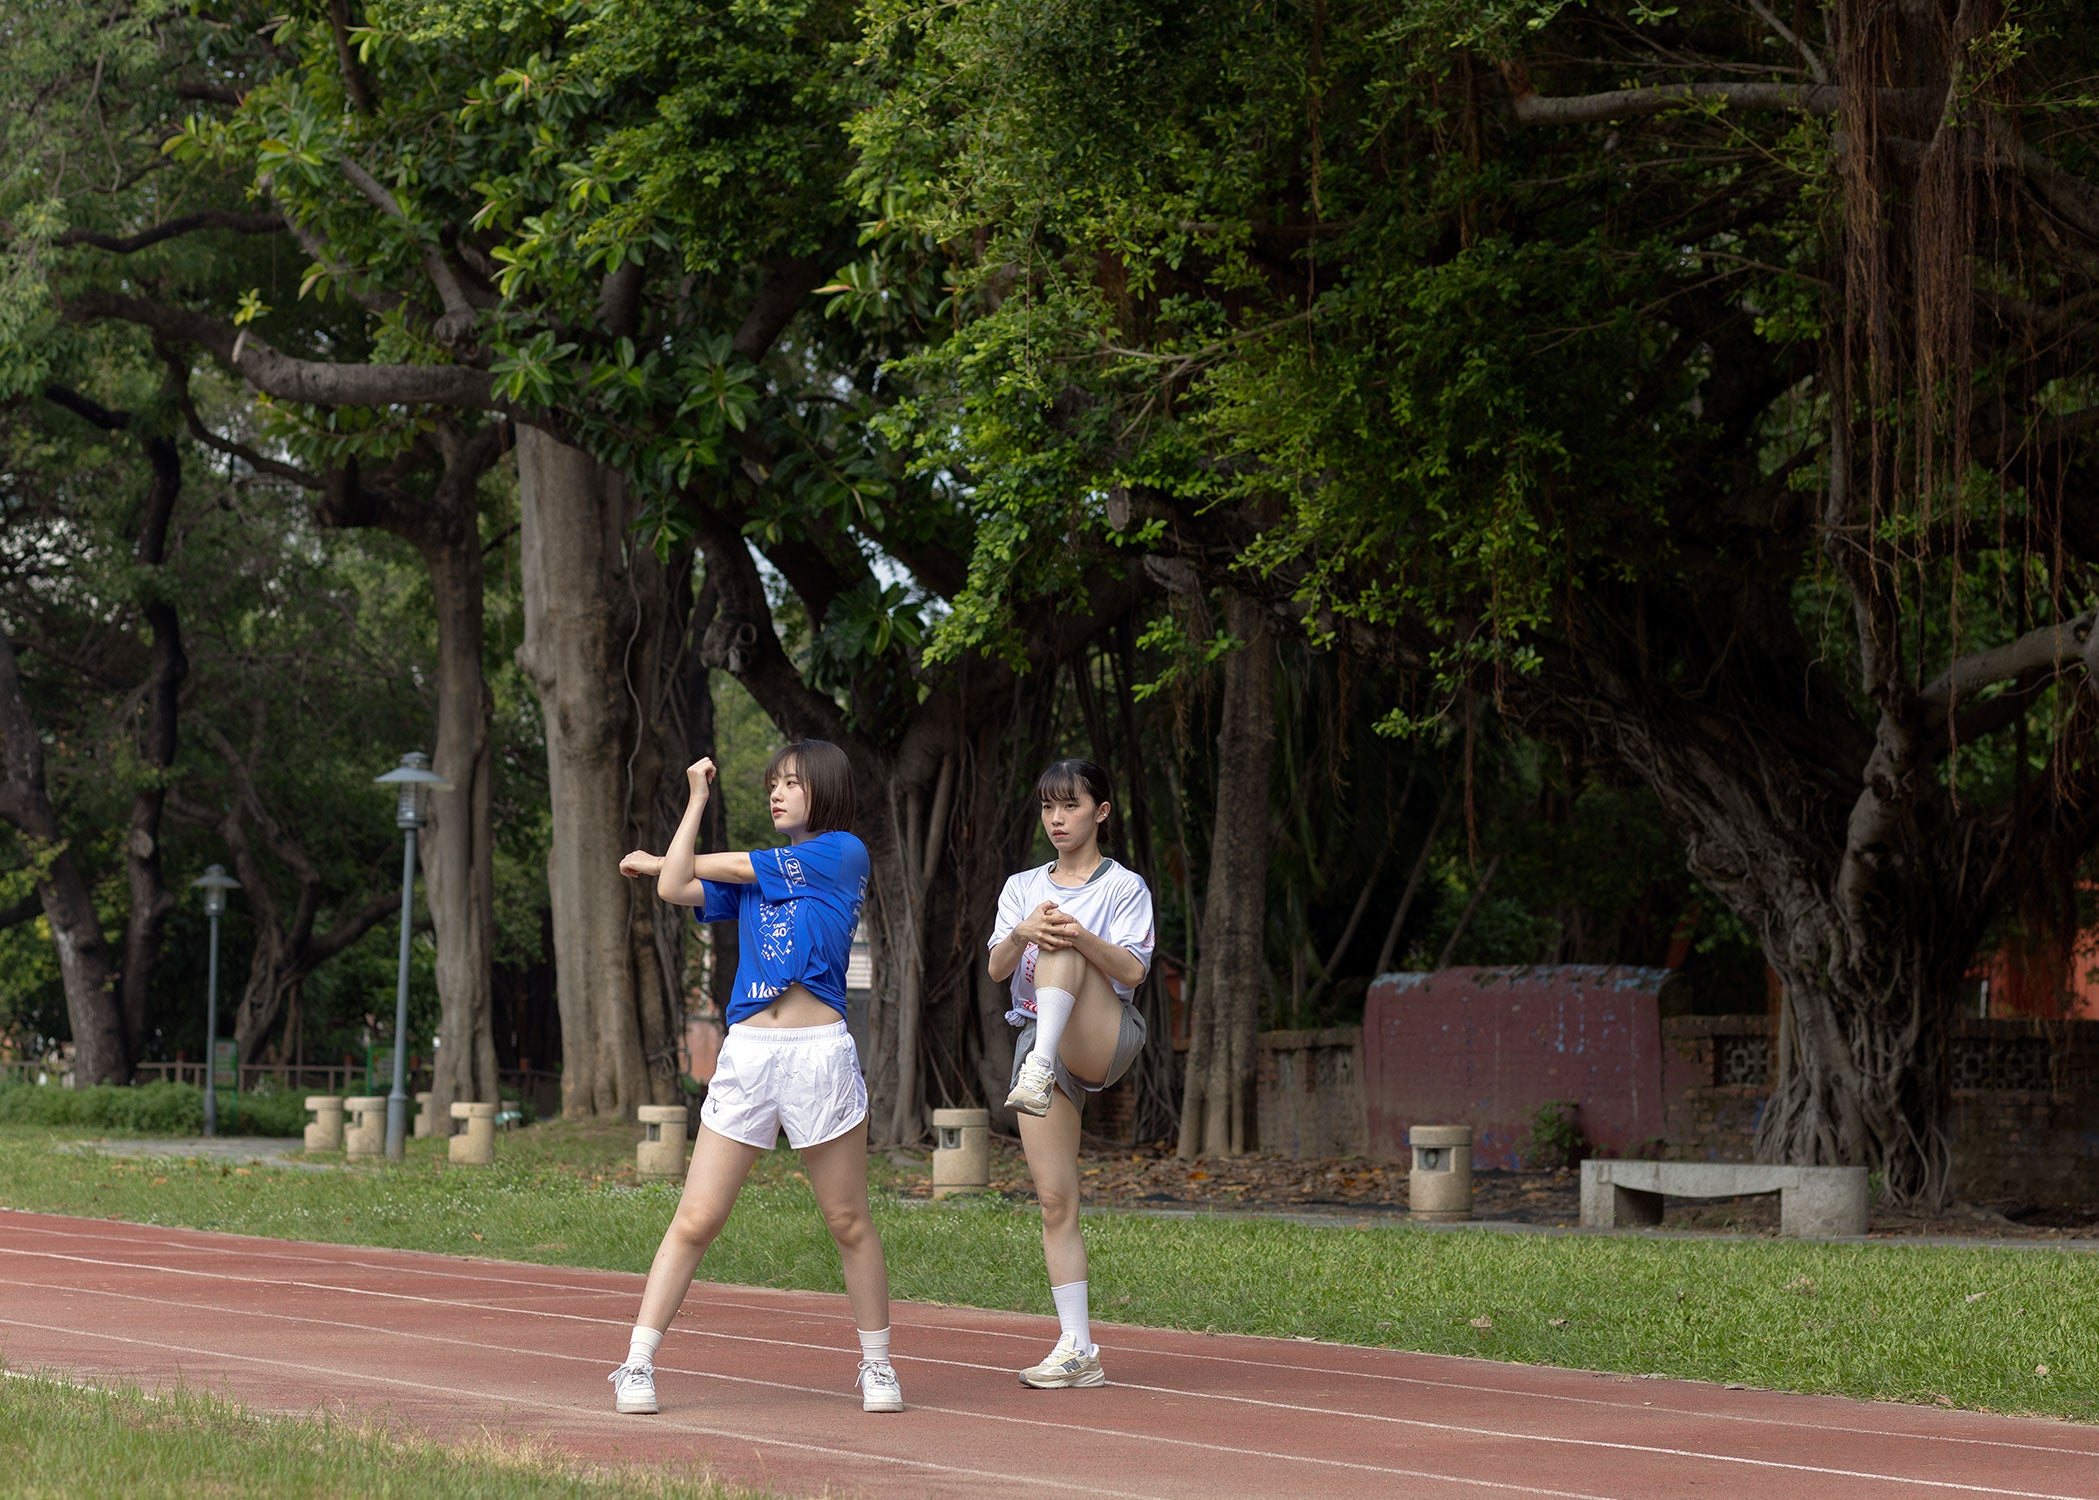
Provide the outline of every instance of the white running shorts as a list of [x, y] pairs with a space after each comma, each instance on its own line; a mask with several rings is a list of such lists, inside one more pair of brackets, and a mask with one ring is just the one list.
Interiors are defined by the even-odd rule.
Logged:
[[728, 1029], [701, 1112], [702, 1123], [721, 1136], [764, 1150], [771, 1150], [783, 1128], [791, 1146], [797, 1149], [825, 1143], [854, 1129], [868, 1114], [868, 1097], [854, 1042], [842, 1020], [828, 1025], [802, 1028], [771, 1028], [736, 1024]]

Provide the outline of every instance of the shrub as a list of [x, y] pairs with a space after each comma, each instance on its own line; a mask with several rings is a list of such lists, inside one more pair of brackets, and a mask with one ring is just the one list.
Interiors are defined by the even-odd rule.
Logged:
[[296, 1137], [302, 1135], [308, 1116], [304, 1106], [305, 1093], [275, 1089], [256, 1091], [239, 1097], [237, 1118], [229, 1128], [222, 1120], [222, 1128], [236, 1129], [240, 1134], [275, 1137]]
[[1522, 1149], [1522, 1161], [1526, 1167], [1539, 1170], [1569, 1170], [1590, 1154], [1579, 1123], [1579, 1104], [1565, 1100], [1547, 1100], [1533, 1112], [1528, 1136]]
[[162, 1081], [134, 1087], [98, 1086], [76, 1090], [53, 1085], [13, 1085], [0, 1090], [0, 1122], [107, 1130], [149, 1135], [196, 1135], [203, 1130], [203, 1094], [196, 1086]]
[[[193, 1084], [160, 1081], [127, 1087], [104, 1085], [75, 1090], [53, 1085], [15, 1084], [0, 1086], [0, 1124], [29, 1124], [154, 1136], [194, 1136], [202, 1134], [204, 1120], [203, 1091]], [[305, 1118], [303, 1096], [281, 1090], [221, 1099], [220, 1129], [227, 1133], [292, 1136], [300, 1135]]]

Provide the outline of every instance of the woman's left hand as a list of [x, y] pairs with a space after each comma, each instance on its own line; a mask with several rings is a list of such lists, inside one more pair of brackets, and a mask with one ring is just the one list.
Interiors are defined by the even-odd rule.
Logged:
[[1078, 946], [1079, 937], [1087, 931], [1077, 919], [1060, 910], [1052, 909], [1042, 914], [1041, 925], [1045, 941], [1039, 941], [1039, 945], [1049, 952]]

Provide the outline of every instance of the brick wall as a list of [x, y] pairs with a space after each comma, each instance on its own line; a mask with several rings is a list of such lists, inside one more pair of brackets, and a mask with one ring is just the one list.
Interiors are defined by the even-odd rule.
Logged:
[[1386, 974], [1373, 983], [1366, 1001], [1364, 1077], [1366, 1154], [1391, 1162], [1408, 1160], [1407, 1132], [1414, 1124], [1464, 1124], [1472, 1127], [1476, 1167], [1519, 1167], [1534, 1115], [1547, 1101], [1572, 1101], [1585, 1135], [1603, 1151], [1623, 1157], [1649, 1156], [1664, 1133], [1662, 1063], [1658, 1024], [1663, 993], [1682, 982], [1672, 971], [1626, 966], [1563, 965], [1531, 967], [1458, 967], [1430, 973]]
[[1271, 1031], [1258, 1035], [1256, 1122], [1259, 1150], [1304, 1158], [1319, 1158], [1360, 1155], [1364, 1150], [1364, 1098], [1362, 1082], [1362, 1031], [1361, 1027], [1318, 1030]]

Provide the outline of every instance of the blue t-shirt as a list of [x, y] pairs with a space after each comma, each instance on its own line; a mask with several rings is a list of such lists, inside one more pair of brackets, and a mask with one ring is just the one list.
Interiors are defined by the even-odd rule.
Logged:
[[846, 973], [852, 940], [858, 924], [870, 868], [866, 847], [850, 832], [832, 830], [790, 846], [751, 852], [756, 881], [750, 885], [704, 881], [705, 901], [694, 913], [696, 922], [738, 920], [739, 957], [734, 990], [725, 1019], [731, 1025], [764, 1009], [796, 981], [844, 1015], [846, 1008]]

